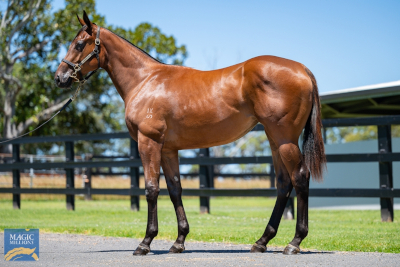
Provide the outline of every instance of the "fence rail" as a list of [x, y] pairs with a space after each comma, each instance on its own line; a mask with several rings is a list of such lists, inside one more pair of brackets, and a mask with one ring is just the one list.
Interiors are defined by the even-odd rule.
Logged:
[[[20, 194], [65, 194], [67, 198], [67, 208], [74, 210], [74, 196], [83, 194], [89, 198], [92, 194], [131, 195], [131, 210], [139, 210], [139, 196], [144, 195], [144, 189], [139, 188], [139, 167], [142, 165], [139, 156], [137, 144], [132, 138], [130, 145], [130, 156], [126, 156], [124, 160], [114, 160], [94, 161], [90, 160], [74, 162], [74, 141], [94, 141], [125, 138], [130, 138], [129, 133], [118, 133], [92, 134], [61, 136], [33, 137], [17, 139], [10, 142], [13, 146], [12, 163], [0, 164], [0, 171], [13, 171], [13, 188], [0, 188], [0, 193], [13, 193], [13, 208], [20, 208]], [[327, 162], [379, 162], [379, 174], [380, 188], [374, 189], [310, 189], [310, 197], [365, 197], [380, 198], [381, 204], [381, 217], [383, 221], [393, 221], [393, 198], [400, 197], [400, 189], [393, 189], [393, 180], [392, 161], [400, 161], [400, 153], [392, 153], [391, 136], [391, 125], [400, 123], [400, 116], [387, 116], [383, 117], [338, 119], [331, 119], [323, 120], [323, 127], [338, 127], [378, 125], [378, 153], [358, 154], [341, 154], [327, 155]], [[263, 189], [215, 189], [213, 180], [215, 176], [212, 165], [239, 164], [269, 164], [273, 167], [272, 157], [268, 156], [262, 157], [233, 157], [211, 158], [208, 149], [201, 149], [199, 158], [180, 158], [180, 164], [201, 165], [198, 175], [200, 179], [200, 189], [183, 189], [183, 196], [200, 196], [200, 212], [210, 212], [209, 198], [213, 196], [227, 196], [234, 197], [242, 196], [273, 197], [277, 193], [275, 188]], [[91, 169], [100, 167], [130, 167], [131, 188], [125, 189], [107, 189], [91, 188], [90, 178], [85, 184], [85, 188], [81, 189], [74, 188], [74, 168], [87, 168], [89, 179], [92, 173]], [[66, 149], [66, 162], [28, 163], [20, 161], [20, 144], [43, 143], [46, 142], [64, 142]], [[66, 188], [20, 188], [20, 170], [29, 169], [52, 169], [61, 168], [66, 170]], [[264, 131], [263, 125], [256, 125], [252, 131]], [[293, 199], [290, 200], [288, 208], [293, 214]], [[160, 195], [168, 195], [167, 189], [161, 189]], [[296, 196], [293, 190], [291, 197]], [[272, 167], [270, 176], [274, 174]], [[273, 182], [274, 177], [270, 177]], [[246, 176], [245, 172], [242, 176]]]
[[[85, 195], [89, 194], [94, 195], [113, 195], [136, 196], [145, 196], [145, 190], [140, 188], [128, 189], [114, 189], [92, 188], [83, 188], [79, 189], [75, 188], [0, 188], [0, 193], [25, 194], [57, 194], [80, 195]], [[310, 197], [357, 197], [380, 198], [387, 198], [400, 197], [400, 189], [353, 189], [331, 188], [329, 189], [309, 189]], [[260, 189], [242, 189], [238, 190], [230, 189], [225, 189], [206, 188], [202, 189], [183, 189], [182, 194], [186, 196], [215, 197], [274, 197], [278, 194], [276, 188]], [[168, 190], [166, 189], [160, 189], [160, 195], [169, 195]], [[296, 195], [294, 189], [291, 193], [290, 197], [295, 197]]]
[[[5, 164], [0, 164], [0, 171], [4, 171], [28, 169], [42, 169], [63, 168], [67, 169], [78, 168], [88, 168], [111, 167], [140, 167], [142, 164], [140, 159], [130, 159], [132, 160], [110, 161], [91, 161], [69, 162], [57, 162], [35, 163], [18, 162]], [[209, 158], [187, 158], [181, 157], [179, 160], [181, 165], [201, 165], [208, 166], [234, 164], [263, 164], [267, 163], [272, 164], [272, 157], [268, 156], [263, 157], [231, 157]], [[388, 154], [376, 153], [359, 154], [355, 153], [356, 154], [333, 154], [327, 155], [327, 161], [336, 163], [343, 162], [375, 162], [396, 161], [400, 161], [400, 153], [392, 153]], [[241, 174], [246, 176], [246, 173]]]

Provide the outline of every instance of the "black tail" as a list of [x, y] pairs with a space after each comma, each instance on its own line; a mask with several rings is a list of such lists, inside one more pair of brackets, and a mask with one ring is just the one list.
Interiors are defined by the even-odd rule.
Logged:
[[320, 109], [320, 100], [319, 96], [317, 83], [315, 77], [309, 69], [305, 68], [305, 69], [311, 80], [313, 85], [313, 106], [304, 130], [303, 143], [303, 153], [305, 162], [310, 171], [312, 176], [314, 180], [319, 181], [323, 181], [323, 174], [326, 169], [326, 158], [325, 153], [324, 144], [321, 132], [322, 125]]

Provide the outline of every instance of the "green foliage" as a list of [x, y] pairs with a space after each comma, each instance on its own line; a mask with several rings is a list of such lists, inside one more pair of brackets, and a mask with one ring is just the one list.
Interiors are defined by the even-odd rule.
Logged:
[[156, 58], [157, 59], [162, 62], [177, 65], [182, 65], [187, 55], [186, 47], [183, 45], [177, 47], [175, 38], [172, 36], [167, 36], [161, 32], [161, 30], [157, 27], [155, 27], [148, 23], [142, 23], [133, 30], [131, 29], [126, 29], [119, 27], [110, 27], [110, 30], [123, 37]]
[[[76, 201], [76, 210], [72, 212], [65, 209], [65, 201], [23, 201], [21, 210], [13, 210], [11, 201], [0, 201], [0, 229], [11, 228], [38, 228], [44, 232], [99, 235], [104, 236], [143, 238], [145, 234], [147, 218], [147, 204], [144, 198], [141, 199], [141, 211], [133, 214], [129, 206], [129, 198], [124, 201]], [[310, 210], [309, 217], [309, 234], [301, 245], [302, 249], [314, 249], [330, 251], [351, 251], [400, 253], [399, 219], [392, 223], [380, 222], [380, 211], [358, 210], [345, 211], [335, 210]], [[199, 199], [186, 197], [183, 201], [190, 226], [190, 232], [186, 241], [224, 242], [248, 244], [253, 244], [263, 233], [273, 210], [275, 198], [223, 198], [217, 197], [211, 199], [211, 214], [199, 214]], [[176, 215], [169, 197], [159, 197], [158, 205], [159, 231], [157, 238], [169, 240], [175, 240], [177, 233]], [[290, 221], [282, 220], [276, 237], [268, 245], [284, 247], [294, 238], [296, 220]]]
[[[1, 116], [0, 130], [5, 138], [5, 120], [7, 116], [11, 116], [14, 129], [14, 136], [34, 129], [39, 123], [48, 118], [54, 111], [48, 113], [39, 120], [40, 115], [45, 111], [71, 96], [75, 91], [57, 88], [54, 83], [54, 73], [60, 62], [58, 56], [63, 51], [68, 50], [69, 45], [76, 35], [81, 26], [77, 19], [75, 14], [82, 14], [83, 10], [87, 12], [93, 22], [103, 27], [109, 28], [163, 62], [182, 65], [187, 55], [185, 45], [178, 46], [174, 37], [163, 34], [159, 28], [143, 22], [134, 29], [126, 29], [107, 25], [105, 17], [97, 13], [94, 0], [65, 0], [65, 8], [52, 12], [50, 0], [16, 1], [9, 0], [9, 8], [0, 11], [0, 19], [15, 17], [1, 31], [0, 54], [0, 73], [11, 75], [17, 82], [13, 82], [0, 76], [0, 106], [4, 106], [7, 101], [13, 109], [4, 113], [4, 120]], [[31, 134], [33, 136], [76, 134], [118, 131], [126, 130], [124, 116], [123, 104], [106, 72], [100, 71], [92, 77], [85, 85], [79, 97], [67, 108], [66, 112], [62, 112], [50, 123]], [[29, 12], [34, 12], [33, 16], [13, 35], [13, 31]], [[24, 152], [33, 153], [37, 150], [35, 145], [24, 145]], [[52, 145], [41, 145], [41, 150], [48, 152]], [[26, 129], [22, 127], [29, 118], [34, 120]], [[87, 151], [83, 145], [78, 144], [77, 149]], [[36, 48], [34, 52], [28, 53], [32, 47]], [[10, 97], [6, 98], [7, 92], [12, 93]], [[16, 131], [23, 128], [22, 132]]]
[[365, 127], [363, 126], [360, 126], [356, 127], [340, 127], [328, 128], [327, 131], [326, 135], [327, 137], [328, 143], [338, 143], [351, 142], [356, 141], [369, 140], [373, 139], [377, 137], [377, 130], [376, 126], [369, 126]]
[[[326, 132], [327, 139], [327, 143], [329, 144], [342, 143], [360, 141], [377, 139], [377, 126], [357, 126], [355, 127], [338, 127], [328, 128]], [[392, 129], [392, 137], [400, 137], [400, 125], [393, 125], [391, 129]]]

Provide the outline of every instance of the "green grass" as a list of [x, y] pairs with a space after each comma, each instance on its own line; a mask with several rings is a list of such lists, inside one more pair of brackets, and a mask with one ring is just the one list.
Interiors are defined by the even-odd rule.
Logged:
[[[130, 212], [128, 200], [99, 201], [76, 201], [76, 211], [66, 211], [65, 201], [22, 201], [22, 210], [13, 210], [11, 201], [1, 200], [0, 205], [0, 228], [38, 228], [43, 232], [68, 233], [123, 237], [143, 238], [145, 233], [147, 216], [147, 206], [145, 200], [141, 200], [141, 212]], [[380, 252], [400, 253], [400, 224], [398, 219], [391, 223], [381, 223], [380, 218], [380, 211], [346, 211], [310, 210], [309, 219], [309, 235], [302, 243], [301, 248], [325, 250]], [[271, 214], [275, 199], [266, 198], [211, 198], [211, 214], [199, 214], [199, 200], [195, 198], [184, 198], [184, 203], [190, 226], [190, 233], [186, 239], [189, 241], [223, 242], [253, 244], [262, 234]], [[175, 240], [177, 233], [177, 227], [175, 213], [168, 197], [159, 197], [159, 232], [158, 239], [164, 239]], [[282, 221], [277, 236], [268, 244], [274, 246], [285, 246], [293, 238], [295, 231], [295, 221]], [[395, 211], [395, 215], [400, 216], [399, 211]]]

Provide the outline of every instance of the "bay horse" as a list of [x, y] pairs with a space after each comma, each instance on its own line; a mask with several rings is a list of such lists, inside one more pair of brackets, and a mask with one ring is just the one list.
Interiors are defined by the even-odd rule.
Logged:
[[[210, 71], [201, 71], [187, 67], [163, 64], [120, 36], [91, 22], [84, 11], [83, 20], [77, 16], [82, 28], [72, 42], [64, 60], [59, 66], [55, 74], [55, 81], [58, 87], [69, 88], [74, 80], [82, 81], [84, 75], [100, 67], [107, 71], [125, 104], [125, 121], [131, 137], [137, 141], [145, 175], [145, 193], [148, 206], [148, 217], [146, 235], [133, 254], [138, 255], [145, 255], [150, 252], [150, 244], [158, 233], [157, 202], [159, 190], [160, 165], [163, 170], [171, 200], [175, 209], [178, 226], [178, 236], [169, 253], [179, 253], [185, 250], [184, 243], [189, 230], [189, 226], [181, 199], [182, 190], [179, 170], [178, 151], [182, 149], [204, 148], [221, 145], [237, 140], [248, 132], [259, 122], [263, 125], [270, 144], [277, 181], [277, 200], [270, 219], [262, 236], [251, 248], [251, 252], [265, 252], [267, 243], [276, 236], [285, 205], [294, 186], [297, 196], [297, 219], [295, 236], [283, 251], [284, 254], [296, 254], [300, 252], [300, 244], [308, 233], [308, 203], [310, 174], [315, 180], [322, 180], [326, 161], [322, 136], [319, 95], [315, 77], [303, 64], [286, 59], [273, 56], [260, 56], [226, 68]], [[302, 153], [297, 142], [304, 128]]]

